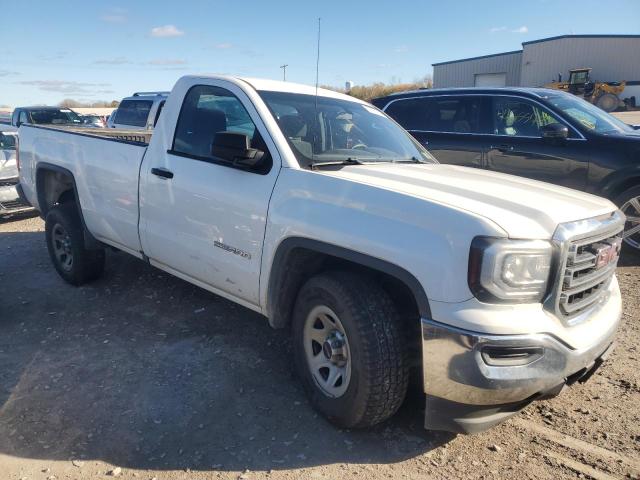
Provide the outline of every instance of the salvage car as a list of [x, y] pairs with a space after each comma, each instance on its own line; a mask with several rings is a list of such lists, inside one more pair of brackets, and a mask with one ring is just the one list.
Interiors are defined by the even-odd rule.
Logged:
[[45, 219], [45, 240], [54, 268], [67, 283], [80, 286], [101, 276], [109, 246], [264, 315], [272, 327], [292, 329], [293, 364], [314, 407], [341, 428], [369, 427], [391, 417], [404, 401], [412, 369], [420, 368], [426, 396], [426, 428], [476, 433], [510, 417], [532, 401], [558, 394], [565, 385], [587, 380], [610, 354], [621, 315], [621, 297], [615, 273], [625, 216], [608, 199], [524, 178], [439, 163], [416, 141], [378, 108], [340, 93], [292, 83], [221, 76], [185, 76], [178, 81], [148, 142], [106, 135], [99, 129], [71, 132], [63, 128], [23, 125], [20, 129], [21, 180], [26, 195]]
[[406, 129], [442, 163], [461, 165], [522, 176], [581, 190], [608, 198], [618, 205], [627, 217], [624, 242], [640, 253], [640, 131], [586, 101], [566, 92], [537, 88], [450, 88], [405, 92], [376, 99], [372, 102], [397, 121]]
[[62, 107], [38, 106], [30, 107], [18, 107], [14, 109], [11, 119], [11, 124], [17, 128], [26, 123], [44, 125], [66, 125], [79, 126], [83, 125], [83, 121], [79, 115], [71, 109]]
[[143, 130], [153, 130], [163, 109], [167, 97], [170, 92], [136, 92], [130, 97], [124, 98], [120, 103], [118, 107], [109, 117], [107, 121], [107, 127], [116, 129]]
[[19, 176], [16, 158], [17, 136], [17, 132], [14, 128], [4, 125], [0, 125], [0, 216], [5, 216], [25, 212], [34, 209], [22, 199], [19, 193]]

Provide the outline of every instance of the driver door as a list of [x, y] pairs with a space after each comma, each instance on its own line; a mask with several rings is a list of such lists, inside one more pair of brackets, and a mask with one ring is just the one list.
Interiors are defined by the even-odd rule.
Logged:
[[[168, 150], [158, 142], [158, 147], [147, 153], [141, 169], [140, 232], [143, 250], [153, 264], [189, 281], [220, 294], [230, 296], [250, 307], [259, 305], [259, 277], [263, 242], [270, 196], [274, 187], [280, 165], [280, 158], [272, 155], [276, 151], [259, 116], [244, 92], [235, 85], [221, 80], [191, 87], [186, 93], [174, 131], [162, 133], [171, 137]], [[248, 135], [252, 147], [265, 151], [263, 163], [257, 168], [239, 167], [212, 154], [215, 133], [234, 132]], [[168, 126], [167, 122], [158, 126], [161, 131]]]
[[567, 125], [552, 112], [528, 99], [508, 96], [493, 96], [491, 114], [493, 125], [493, 135], [488, 136], [490, 140], [487, 146], [486, 166], [489, 170], [511, 174], [581, 190], [586, 188], [589, 159], [588, 143], [577, 137], [571, 126], [569, 138], [560, 140], [556, 139], [552, 140], [543, 138], [542, 130], [545, 125], [552, 123]]

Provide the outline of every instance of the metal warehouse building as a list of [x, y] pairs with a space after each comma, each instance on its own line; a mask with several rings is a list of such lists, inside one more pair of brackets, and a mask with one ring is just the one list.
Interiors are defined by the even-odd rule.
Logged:
[[558, 78], [558, 74], [562, 74], [563, 80], [568, 80], [569, 69], [591, 67], [591, 79], [608, 82], [627, 80], [627, 86], [621, 97], [625, 98], [634, 96], [640, 104], [640, 35], [564, 35], [522, 43], [522, 50], [432, 64], [434, 71], [433, 75], [434, 87], [513, 86], [542, 86]]

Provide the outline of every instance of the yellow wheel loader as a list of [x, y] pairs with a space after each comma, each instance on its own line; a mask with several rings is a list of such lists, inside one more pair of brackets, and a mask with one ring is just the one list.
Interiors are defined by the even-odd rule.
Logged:
[[624, 105], [619, 96], [626, 86], [626, 81], [616, 82], [605, 82], [591, 81], [590, 76], [591, 68], [570, 69], [568, 82], [563, 82], [560, 74], [558, 80], [545, 85], [545, 87], [569, 92], [575, 95], [582, 96], [586, 100], [607, 112], [611, 112]]

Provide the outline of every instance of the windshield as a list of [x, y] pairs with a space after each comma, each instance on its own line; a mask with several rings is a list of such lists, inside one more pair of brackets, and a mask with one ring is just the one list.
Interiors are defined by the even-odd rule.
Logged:
[[0, 132], [0, 149], [7, 150], [16, 150], [16, 136], [12, 134], [8, 134], [6, 133]]
[[328, 162], [353, 160], [365, 162], [389, 161], [419, 161], [436, 163], [435, 159], [403, 129], [375, 107], [351, 101], [326, 97], [282, 92], [274, 92], [260, 91], [260, 95], [267, 104], [301, 164], [307, 166], [317, 162]]
[[592, 104], [571, 94], [559, 94], [553, 93], [544, 97], [547, 101], [562, 111], [571, 118], [576, 121], [578, 125], [589, 131], [597, 133], [622, 132], [633, 131], [633, 128]]
[[29, 111], [31, 119], [31, 123], [36, 124], [81, 124], [82, 122], [81, 118], [74, 112], [68, 109], [62, 109], [58, 110], [52, 109], [46, 109], [38, 110], [34, 109]]

